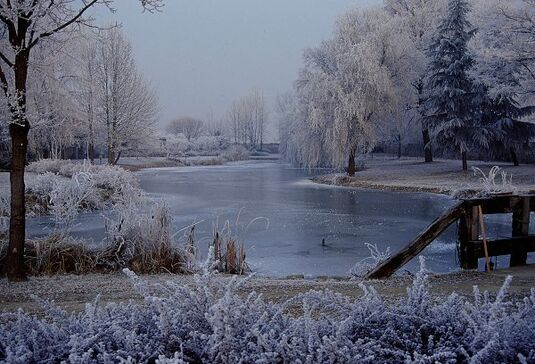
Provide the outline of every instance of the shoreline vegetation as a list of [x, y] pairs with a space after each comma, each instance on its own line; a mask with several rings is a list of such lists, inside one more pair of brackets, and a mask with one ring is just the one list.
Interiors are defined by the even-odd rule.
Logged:
[[[93, 300], [98, 292], [102, 302], [141, 301], [128, 277], [121, 272], [107, 273], [92, 273], [79, 275], [71, 274], [63, 274], [51, 276], [31, 276], [26, 283], [13, 283], [0, 278], [0, 312], [14, 311], [20, 307], [29, 312], [38, 312], [42, 310], [40, 302], [31, 297], [37, 296], [41, 299], [53, 301], [67, 311], [80, 311], [84, 309], [85, 303]], [[413, 281], [415, 275], [407, 273], [382, 280], [365, 280], [346, 277], [317, 277], [313, 279], [305, 279], [301, 276], [291, 276], [279, 278], [256, 276], [249, 278], [226, 274], [219, 274], [217, 278], [222, 286], [228, 285], [231, 280], [236, 279], [240, 282], [240, 294], [245, 296], [253, 291], [260, 294], [268, 301], [278, 302], [290, 299], [311, 290], [319, 291], [327, 289], [346, 297], [357, 298], [363, 294], [359, 286], [362, 281], [377, 290], [383, 297], [392, 300], [405, 296], [408, 288]], [[514, 298], [529, 296], [533, 286], [532, 280], [535, 264], [525, 266], [499, 269], [489, 273], [478, 271], [457, 271], [445, 273], [429, 273], [429, 287], [431, 294], [437, 297], [444, 297], [454, 293], [467, 297], [473, 296], [473, 286], [477, 285], [482, 291], [486, 290], [494, 295], [503, 284], [507, 276], [513, 276], [508, 295]], [[150, 284], [162, 284], [169, 282], [188, 286], [194, 283], [194, 274], [179, 274], [162, 273], [139, 275]]]
[[[481, 190], [481, 176], [471, 171], [461, 171], [458, 167], [458, 161], [444, 159], [436, 160], [432, 163], [425, 163], [422, 159], [410, 158], [396, 159], [382, 156], [366, 160], [365, 167], [357, 171], [354, 178], [341, 173], [335, 173], [316, 176], [310, 179], [315, 183], [342, 187], [361, 188], [397, 192], [420, 192], [442, 194], [451, 196], [462, 192], [475, 193]], [[471, 164], [486, 173], [494, 166], [499, 166], [508, 176], [512, 176], [512, 183], [517, 189], [519, 193], [535, 193], [535, 167], [531, 165], [514, 166], [501, 162], [489, 162], [475, 161]]]

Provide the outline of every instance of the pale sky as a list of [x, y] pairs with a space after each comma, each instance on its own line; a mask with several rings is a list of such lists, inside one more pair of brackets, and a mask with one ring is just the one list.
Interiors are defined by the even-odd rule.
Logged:
[[320, 41], [330, 37], [336, 18], [347, 9], [356, 6], [362, 7], [380, 3], [380, 0], [167, 0], [162, 12], [157, 14], [142, 13], [141, 6], [134, 0], [116, 0], [114, 5], [118, 12], [112, 18], [121, 23], [125, 33], [132, 43], [139, 68], [159, 93], [160, 105], [160, 124], [165, 124], [174, 117], [186, 115], [205, 118], [211, 108], [216, 117], [223, 116], [232, 101], [256, 88], [263, 90], [270, 110], [276, 95], [291, 89], [301, 63], [301, 56], [304, 48], [317, 45]]

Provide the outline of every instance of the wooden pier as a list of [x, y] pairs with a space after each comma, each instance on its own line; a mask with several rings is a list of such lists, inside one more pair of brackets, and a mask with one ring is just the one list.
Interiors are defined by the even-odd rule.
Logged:
[[[535, 211], [535, 194], [527, 195], [496, 195], [492, 197], [462, 200], [452, 207], [434, 221], [412, 241], [406, 246], [367, 274], [366, 278], [371, 279], [387, 278], [421, 252], [447, 228], [454, 223], [458, 222], [458, 247], [460, 264], [462, 269], [477, 269], [479, 258], [491, 257], [503, 255], [510, 255], [510, 266], [525, 265], [527, 258], [527, 253], [535, 250], [535, 235], [529, 235], [530, 212]], [[491, 240], [487, 240], [482, 231], [482, 221], [480, 214], [484, 215], [495, 214], [512, 214], [512, 228], [511, 237]]]

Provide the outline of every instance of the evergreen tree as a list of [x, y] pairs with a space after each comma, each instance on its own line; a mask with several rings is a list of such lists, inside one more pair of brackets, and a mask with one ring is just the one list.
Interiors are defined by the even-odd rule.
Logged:
[[520, 119], [535, 113], [535, 106], [528, 106], [520, 107], [514, 95], [497, 95], [492, 101], [492, 117], [494, 118], [496, 130], [500, 132], [493, 145], [492, 151], [496, 154], [510, 154], [511, 161], [515, 166], [519, 166], [518, 152], [530, 153], [530, 140], [535, 137], [535, 124], [521, 121]]
[[428, 50], [428, 55], [430, 59], [427, 88], [428, 96], [427, 107], [428, 113], [426, 120], [436, 141], [444, 148], [458, 150], [462, 153], [463, 170], [467, 170], [467, 151], [476, 146], [488, 146], [488, 130], [482, 125], [481, 100], [485, 99], [481, 93], [481, 89], [475, 85], [468, 73], [474, 64], [474, 60], [468, 49], [468, 43], [474, 33], [467, 18], [470, 8], [466, 0], [450, 0], [446, 16], [441, 23], [431, 45]]

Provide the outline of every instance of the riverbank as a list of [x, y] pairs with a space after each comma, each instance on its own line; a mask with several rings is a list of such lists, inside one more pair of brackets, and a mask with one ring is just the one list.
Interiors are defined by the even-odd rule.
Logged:
[[[312, 181], [322, 184], [349, 187], [375, 189], [387, 191], [410, 192], [426, 192], [450, 195], [462, 190], [476, 190], [480, 188], [480, 176], [476, 176], [471, 169], [467, 171], [462, 171], [460, 161], [454, 160], [437, 160], [432, 163], [425, 163], [421, 160], [410, 158], [394, 159], [387, 157], [380, 156], [366, 161], [365, 168], [357, 172], [353, 178], [343, 174], [331, 174], [314, 177]], [[497, 165], [509, 175], [512, 175], [512, 183], [521, 194], [535, 191], [535, 165], [521, 165], [517, 167], [501, 162], [492, 162], [470, 161], [468, 167], [479, 167], [487, 174], [491, 167]], [[501, 183], [501, 177], [497, 175], [497, 182]]]
[[[21, 307], [25, 310], [37, 313], [41, 311], [40, 305], [33, 300], [32, 296], [54, 301], [61, 307], [69, 311], [80, 311], [85, 307], [85, 303], [94, 300], [98, 293], [102, 302], [122, 302], [130, 300], [141, 300], [140, 296], [135, 292], [129, 279], [122, 273], [112, 274], [60, 275], [49, 277], [30, 277], [27, 282], [10, 283], [5, 279], [0, 279], [0, 311], [14, 311]], [[499, 290], [508, 274], [514, 277], [508, 294], [517, 298], [529, 296], [530, 290], [534, 288], [533, 279], [535, 272], [535, 265], [498, 270], [491, 273], [470, 271], [430, 275], [430, 292], [436, 297], [446, 296], [454, 292], [469, 297], [473, 294], [473, 286], [477, 285], [482, 291], [487, 290], [493, 295]], [[255, 277], [244, 282], [240, 290], [244, 295], [254, 291], [262, 294], [267, 301], [280, 302], [311, 290], [323, 290], [327, 289], [348, 297], [358, 297], [362, 295], [358, 280], [340, 279], [331, 278], [310, 280], [300, 279], [275, 279]], [[394, 299], [406, 296], [406, 288], [412, 284], [413, 275], [403, 275], [383, 280], [367, 281], [365, 285], [372, 285], [385, 299]], [[188, 285], [193, 283], [193, 275], [158, 274], [160, 275], [142, 275], [142, 279], [151, 284], [162, 283], [168, 281]], [[223, 275], [218, 278], [222, 285], [227, 284], [234, 277]]]

